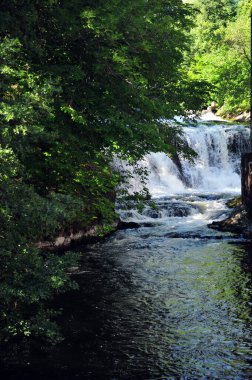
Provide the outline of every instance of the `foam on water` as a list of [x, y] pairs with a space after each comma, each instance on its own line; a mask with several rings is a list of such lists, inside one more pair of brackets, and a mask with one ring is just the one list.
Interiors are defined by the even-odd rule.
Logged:
[[[239, 193], [241, 188], [240, 179], [240, 162], [241, 154], [248, 150], [249, 132], [248, 128], [238, 125], [211, 125], [202, 123], [196, 126], [189, 126], [183, 127], [184, 136], [188, 146], [196, 152], [197, 156], [193, 163], [188, 160], [180, 159], [180, 168], [164, 153], [152, 153], [146, 156], [141, 165], [149, 170], [149, 178], [147, 184], [151, 194], [155, 197], [167, 195], [186, 193]], [[141, 186], [139, 178], [132, 179], [132, 187], [134, 191], [141, 190]]]

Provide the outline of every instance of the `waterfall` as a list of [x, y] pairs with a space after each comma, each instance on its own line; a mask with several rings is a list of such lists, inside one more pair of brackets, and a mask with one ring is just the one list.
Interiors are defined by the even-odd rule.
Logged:
[[[146, 156], [141, 163], [142, 166], [147, 168], [149, 172], [149, 178], [147, 184], [151, 194], [155, 197], [183, 193], [207, 192], [230, 193], [240, 192], [240, 158], [242, 153], [248, 151], [249, 147], [249, 130], [245, 125], [222, 124], [213, 124], [201, 123], [196, 126], [192, 125], [183, 127], [184, 136], [189, 147], [193, 149], [197, 154], [194, 163], [184, 159], [180, 159], [180, 168], [168, 157], [163, 153], [152, 153]], [[138, 179], [134, 178], [131, 183], [133, 191], [140, 190], [141, 186]]]

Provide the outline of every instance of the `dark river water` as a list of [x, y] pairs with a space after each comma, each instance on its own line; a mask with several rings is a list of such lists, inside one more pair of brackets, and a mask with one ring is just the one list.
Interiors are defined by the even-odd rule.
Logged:
[[167, 378], [196, 379], [206, 378], [217, 379], [252, 379], [252, 292], [251, 273], [252, 257], [249, 245], [241, 244], [241, 240], [212, 231], [201, 225], [196, 227], [184, 236], [178, 223], [175, 228], [180, 231], [181, 237], [170, 237], [171, 233], [166, 224], [158, 224], [153, 227], [118, 232], [104, 243], [90, 246], [86, 253], [80, 282], [82, 291], [75, 300], [75, 310], [70, 307], [67, 324], [70, 328], [72, 320], [78, 321], [75, 333], [75, 340], [65, 352], [69, 366], [79, 367], [82, 374], [91, 378], [128, 379], [163, 379]]
[[[10, 351], [1, 353], [9, 367], [1, 370], [2, 379], [66, 380], [79, 379], [101, 380], [216, 379], [252, 379], [252, 245], [240, 236], [219, 232], [206, 227], [211, 221], [223, 219], [229, 212], [225, 201], [233, 197], [232, 191], [239, 191], [239, 155], [244, 144], [243, 132], [240, 127], [224, 126], [218, 127], [202, 127], [199, 132], [194, 128], [188, 128], [187, 137], [198, 150], [199, 159], [193, 168], [184, 162], [184, 179], [178, 172], [173, 163], [161, 154], [147, 158], [151, 172], [150, 187], [157, 202], [157, 210], [146, 208], [141, 215], [136, 210], [120, 211], [122, 220], [139, 222], [140, 228], [120, 230], [102, 242], [77, 248], [82, 254], [80, 268], [73, 276], [80, 286], [80, 290], [58, 297], [55, 305], [64, 309], [59, 321], [63, 329], [65, 340], [57, 346], [49, 347], [37, 342], [33, 346], [19, 347], [14, 345]], [[237, 141], [241, 144], [238, 150]], [[22, 359], [18, 362], [16, 356]]]
[[251, 265], [250, 246], [237, 244], [232, 238], [216, 239], [216, 236], [205, 238], [172, 238], [165, 236], [165, 229], [158, 226], [150, 231], [143, 229], [119, 232], [102, 245], [98, 244], [91, 247], [86, 254], [83, 270], [80, 281], [82, 291], [75, 300], [75, 308], [70, 307], [67, 323], [70, 329], [71, 321], [78, 322], [74, 334], [74, 340], [66, 350], [67, 365], [73, 368], [78, 368], [83, 375], [93, 378], [128, 379], [149, 379], [174, 378], [193, 379], [197, 378], [238, 379], [252, 379], [252, 312]]
[[207, 228], [206, 224], [210, 217], [224, 215], [226, 211], [223, 198], [202, 196], [191, 197], [190, 204], [206, 205], [203, 213], [185, 217], [170, 217], [165, 220], [156, 219], [152, 227], [144, 227], [119, 231], [105, 241], [83, 247], [82, 265], [74, 276], [80, 286], [80, 290], [60, 297], [57, 301], [58, 306], [64, 308], [61, 321], [66, 339], [56, 347], [35, 347], [26, 357], [30, 364], [22, 368], [13, 366], [12, 379], [19, 379], [16, 372], [22, 370], [23, 375], [30, 379], [109, 379], [113, 380], [154, 379], [252, 379], [252, 261], [251, 245], [240, 237], [221, 233]]

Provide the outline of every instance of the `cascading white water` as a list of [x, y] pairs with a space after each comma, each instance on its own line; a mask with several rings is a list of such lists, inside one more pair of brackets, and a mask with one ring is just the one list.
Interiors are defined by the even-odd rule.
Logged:
[[[189, 126], [183, 127], [184, 135], [188, 145], [191, 148], [198, 154], [193, 163], [187, 160], [180, 160], [181, 168], [179, 169], [173, 161], [163, 153], [152, 153], [146, 156], [141, 164], [149, 170], [149, 177], [147, 185], [150, 191], [153, 196], [165, 196], [175, 194], [193, 192], [203, 192], [234, 193], [240, 191], [240, 158], [242, 153], [248, 150], [249, 133], [249, 129], [242, 125], [213, 124], [205, 124], [201, 123], [196, 126]], [[137, 179], [132, 181], [132, 186], [134, 190], [140, 190], [141, 186]]]
[[[213, 220], [225, 218], [228, 212], [225, 204], [227, 199], [241, 191], [240, 169], [241, 154], [249, 150], [249, 130], [246, 126], [223, 123], [208, 124], [202, 122], [196, 125], [187, 125], [183, 127], [184, 137], [189, 147], [198, 154], [193, 163], [179, 157], [179, 164], [174, 162], [164, 153], [152, 153], [146, 156], [139, 165], [147, 169], [149, 173], [148, 180], [146, 184], [157, 205], [157, 212], [147, 206], [141, 214], [134, 207], [129, 211], [124, 211], [118, 208], [121, 219], [127, 221], [148, 222], [160, 224], [161, 220], [172, 233], [175, 227], [178, 233], [200, 230]], [[132, 192], [141, 191], [143, 186], [138, 176], [133, 176], [130, 183]]]

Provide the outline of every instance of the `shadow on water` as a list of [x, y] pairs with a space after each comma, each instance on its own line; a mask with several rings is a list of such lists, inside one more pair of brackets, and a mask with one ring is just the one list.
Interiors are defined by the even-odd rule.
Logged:
[[252, 283], [251, 279], [252, 267], [251, 246], [230, 244], [226, 241], [217, 241], [213, 239], [192, 239], [168, 238], [158, 235], [153, 239], [154, 231], [147, 238], [143, 229], [127, 231], [119, 231], [103, 244], [98, 243], [85, 248], [80, 273], [74, 275], [80, 286], [80, 291], [58, 297], [56, 301], [58, 307], [63, 307], [64, 311], [60, 319], [66, 339], [59, 346], [52, 348], [36, 344], [21, 355], [23, 360], [31, 364], [21, 366], [9, 357], [10, 369], [2, 372], [3, 378], [18, 379], [17, 374], [22, 368], [23, 378], [36, 379], [157, 379], [207, 379], [250, 379], [252, 372]]

